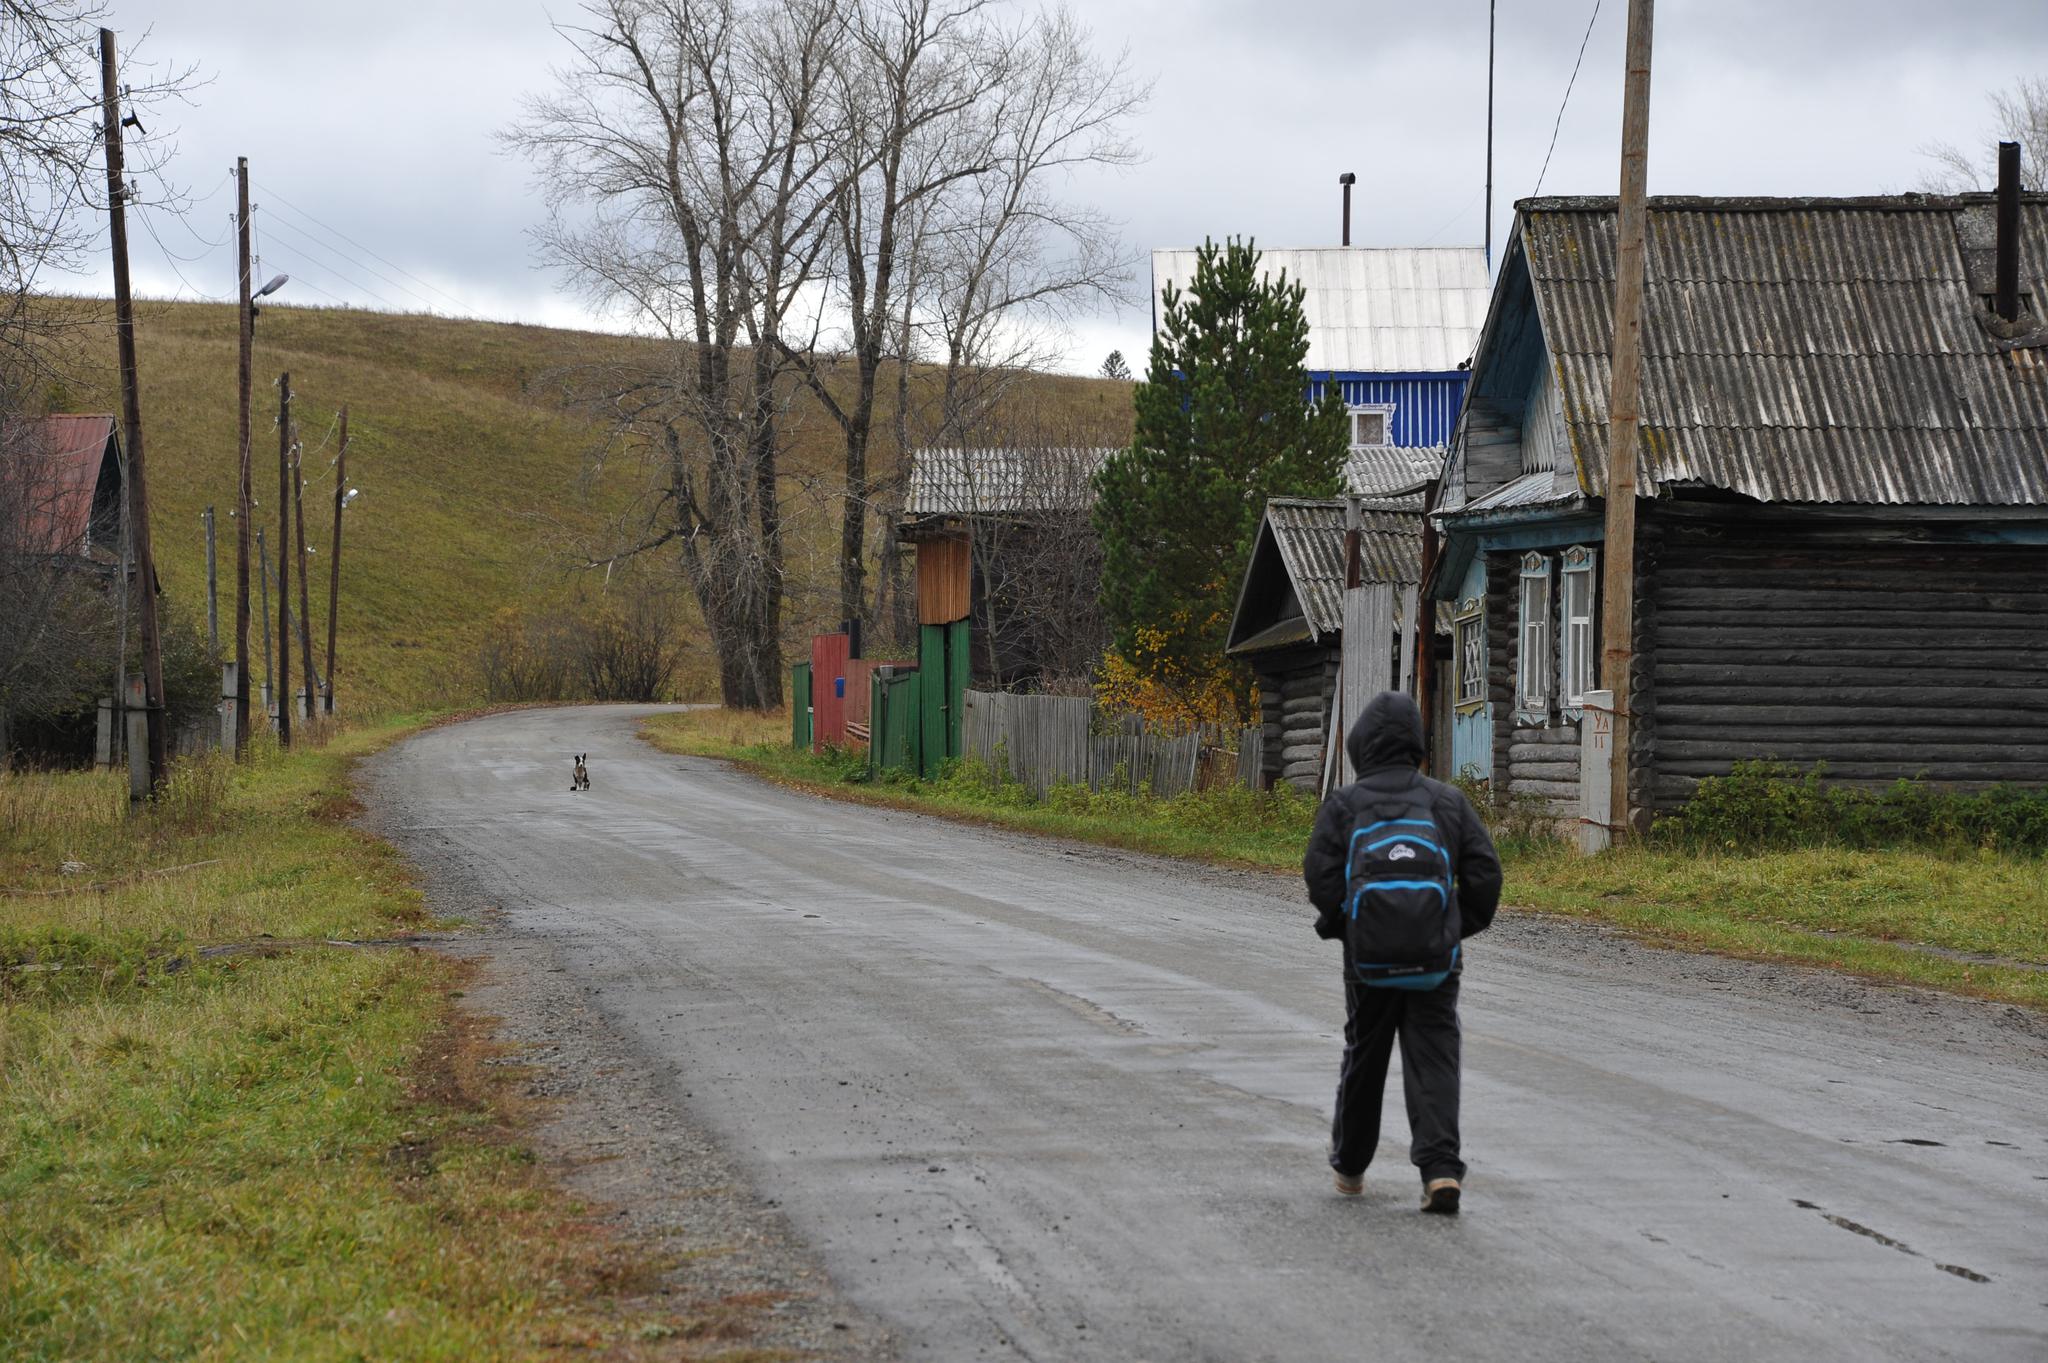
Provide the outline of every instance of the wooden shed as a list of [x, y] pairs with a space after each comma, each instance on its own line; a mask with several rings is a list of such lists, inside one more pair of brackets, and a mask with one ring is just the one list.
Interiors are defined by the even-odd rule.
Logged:
[[[1634, 823], [1683, 805], [1700, 781], [1747, 759], [1778, 759], [1859, 784], [1918, 777], [1958, 786], [2048, 782], [2048, 333], [2037, 311], [2048, 298], [2048, 196], [2021, 196], [2018, 233], [1996, 242], [1989, 195], [1854, 199], [1651, 199], [1648, 237], [1628, 805]], [[1597, 685], [1615, 209], [1611, 198], [1522, 201], [1474, 366], [1470, 394], [1439, 493], [1445, 551], [1428, 585], [1454, 619], [1454, 764], [1492, 781], [1496, 795], [1546, 800], [1561, 818], [1577, 814], [1583, 697]], [[1989, 307], [1998, 252], [2010, 251], [2020, 284], [2018, 317], [1994, 317]]]
[[914, 451], [899, 538], [913, 546], [919, 624], [923, 628], [968, 622], [971, 684], [988, 690], [1027, 689], [1091, 669], [1106, 639], [1096, 599], [1100, 575], [1100, 548], [1090, 520], [1094, 502], [1094, 476], [1114, 450], [1095, 447], [922, 448]]
[[[1282, 780], [1310, 790], [1321, 787], [1342, 647], [1347, 500], [1276, 498], [1269, 501], [1248, 562], [1225, 651], [1251, 664], [1259, 689], [1266, 785]], [[1411, 602], [1421, 577], [1422, 506], [1418, 497], [1392, 500], [1360, 499], [1360, 564], [1362, 581], [1404, 587]], [[1407, 620], [1397, 617], [1397, 624], [1405, 634]]]

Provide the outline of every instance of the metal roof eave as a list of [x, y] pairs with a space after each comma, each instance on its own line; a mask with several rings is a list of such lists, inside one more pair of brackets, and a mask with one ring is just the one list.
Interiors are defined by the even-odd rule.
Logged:
[[1225, 651], [1228, 656], [1243, 656], [1306, 643], [1311, 644], [1318, 642], [1312, 623], [1303, 615], [1285, 619], [1247, 638], [1229, 645]]

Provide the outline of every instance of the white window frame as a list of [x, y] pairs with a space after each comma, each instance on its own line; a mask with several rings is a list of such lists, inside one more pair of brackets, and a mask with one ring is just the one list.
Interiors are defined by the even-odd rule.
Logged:
[[[1395, 407], [1392, 403], [1368, 403], [1347, 405], [1348, 435], [1352, 449], [1385, 448], [1392, 446], [1392, 423]], [[1361, 415], [1380, 415], [1383, 439], [1377, 442], [1362, 442], [1357, 439], [1357, 418]]]
[[1554, 603], [1552, 559], [1532, 551], [1522, 557], [1518, 584], [1515, 717], [1539, 723], [1548, 720], [1550, 700], [1547, 691], [1555, 676], [1553, 612]]
[[1597, 587], [1597, 550], [1581, 544], [1567, 549], [1561, 559], [1559, 697], [1573, 719], [1582, 715], [1584, 693], [1598, 688], [1597, 630], [1598, 624]]
[[[1454, 707], [1459, 711], [1468, 713], [1483, 706], [1488, 696], [1485, 623], [1482, 600], [1474, 596], [1458, 604], [1453, 619]], [[1466, 655], [1469, 640], [1471, 656]]]

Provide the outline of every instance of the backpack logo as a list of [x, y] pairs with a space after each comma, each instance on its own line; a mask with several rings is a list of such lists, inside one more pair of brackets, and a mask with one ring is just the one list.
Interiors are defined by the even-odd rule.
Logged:
[[1390, 849], [1388, 856], [1389, 861], [1398, 861], [1414, 859], [1418, 854], [1413, 846], [1405, 844], [1399, 844]]

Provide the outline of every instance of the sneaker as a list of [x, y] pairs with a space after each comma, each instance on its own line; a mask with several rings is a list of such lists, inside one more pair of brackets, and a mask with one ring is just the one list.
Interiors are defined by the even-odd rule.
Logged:
[[1364, 1188], [1363, 1174], [1349, 1175], [1333, 1170], [1336, 1191], [1343, 1196], [1352, 1197], [1360, 1196]]
[[1454, 1215], [1458, 1214], [1461, 1191], [1460, 1181], [1454, 1178], [1437, 1178], [1426, 1182], [1422, 1200], [1422, 1210], [1431, 1213]]

